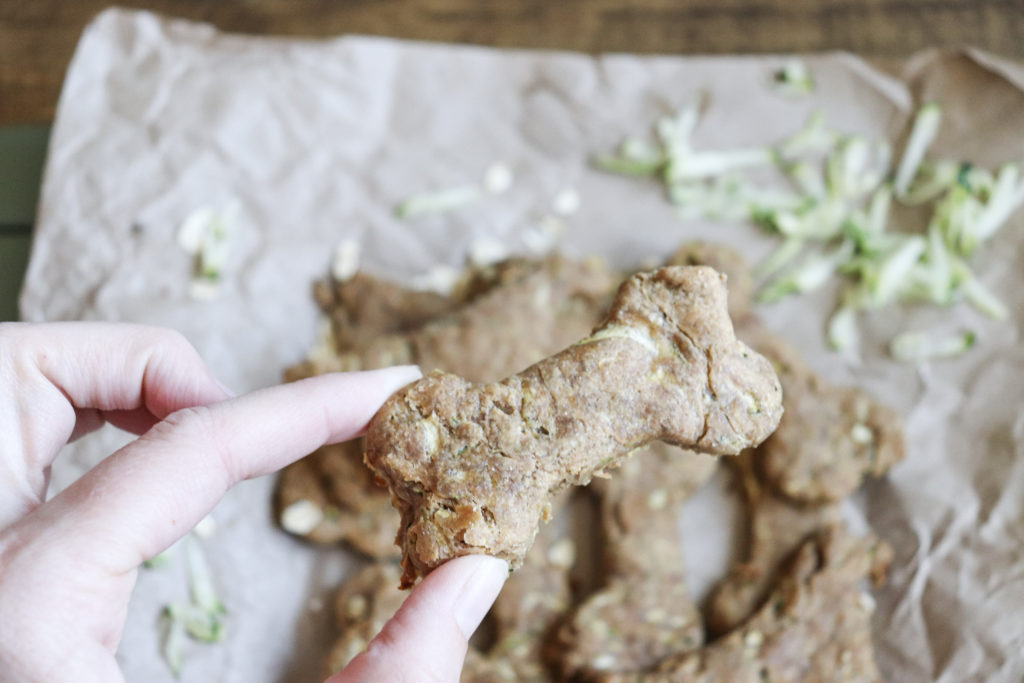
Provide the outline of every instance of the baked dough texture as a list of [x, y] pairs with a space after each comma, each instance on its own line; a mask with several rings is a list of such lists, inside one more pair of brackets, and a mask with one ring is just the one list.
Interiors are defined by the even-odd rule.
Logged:
[[536, 535], [539, 523], [550, 516], [550, 497], [570, 486], [587, 484], [595, 474], [617, 466], [633, 451], [656, 440], [710, 454], [730, 456], [762, 442], [777, 426], [782, 414], [781, 387], [770, 362], [737, 339], [727, 312], [725, 277], [710, 268], [675, 266], [633, 276], [623, 283], [603, 324], [584, 340], [498, 383], [474, 383], [450, 373], [436, 372], [394, 394], [371, 421], [366, 437], [366, 463], [389, 488], [402, 518], [397, 539], [403, 553], [402, 586], [407, 587], [445, 561], [461, 555], [481, 553], [499, 557], [518, 567]]

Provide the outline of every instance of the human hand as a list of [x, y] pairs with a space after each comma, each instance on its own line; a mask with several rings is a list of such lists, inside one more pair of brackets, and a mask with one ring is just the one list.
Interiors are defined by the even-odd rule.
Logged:
[[[85, 323], [0, 324], [0, 608], [0, 681], [124, 681], [115, 657], [138, 567], [185, 535], [238, 482], [275, 471], [327, 443], [341, 442], [358, 434], [389, 393], [419, 376], [418, 369], [405, 367], [370, 372], [326, 375], [229, 399], [193, 348], [179, 334], [150, 327]], [[424, 580], [376, 640], [330, 683], [378, 680], [457, 680], [469, 637], [492, 603], [508, 572], [504, 561], [470, 556], [449, 563]], [[106, 422], [141, 435], [47, 502], [46, 497], [50, 467], [62, 445]]]

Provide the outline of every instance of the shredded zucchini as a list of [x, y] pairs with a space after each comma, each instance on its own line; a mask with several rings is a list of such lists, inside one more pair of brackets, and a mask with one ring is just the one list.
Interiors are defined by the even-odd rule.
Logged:
[[855, 307], [843, 306], [836, 310], [829, 321], [827, 331], [827, 338], [830, 346], [834, 349], [840, 351], [851, 347], [856, 341], [858, 336], [856, 319], [857, 313]]
[[910, 362], [959, 356], [974, 346], [976, 339], [975, 333], [968, 331], [964, 331], [949, 335], [941, 335], [924, 332], [905, 332], [898, 335], [893, 339], [890, 345], [891, 355], [898, 360]]
[[434, 191], [414, 194], [403, 201], [395, 208], [396, 217], [403, 219], [409, 219], [427, 215], [443, 213], [457, 209], [471, 203], [479, 198], [481, 194], [479, 187], [466, 185], [447, 188]]
[[162, 650], [163, 656], [174, 676], [178, 677], [183, 666], [187, 632], [185, 624], [182, 620], [173, 617], [169, 609], [165, 613], [165, 628], [167, 629]]
[[757, 298], [761, 303], [769, 303], [777, 301], [790, 294], [799, 293], [805, 293], [819, 288], [827, 282], [841, 265], [848, 260], [855, 248], [852, 242], [846, 241], [839, 248], [828, 254], [809, 258], [802, 263], [774, 281], [760, 291]]
[[[844, 135], [830, 128], [822, 114], [814, 113], [800, 130], [771, 147], [697, 151], [691, 141], [700, 119], [694, 105], [656, 123], [656, 142], [628, 138], [614, 155], [599, 158], [596, 165], [612, 172], [658, 178], [665, 184], [667, 195], [682, 219], [750, 220], [784, 241], [754, 272], [760, 280], [769, 280], [759, 291], [758, 300], [765, 304], [819, 288], [836, 275], [845, 279], [841, 303], [827, 325], [826, 338], [834, 349], [848, 348], [856, 337], [857, 313], [899, 303], [929, 303], [946, 307], [964, 301], [995, 320], [1009, 317], [1005, 305], [978, 280], [967, 262], [997, 232], [1024, 203], [1024, 185], [1018, 163], [1005, 164], [995, 173], [966, 162], [929, 158], [928, 152], [939, 131], [943, 112], [937, 103], [928, 103], [916, 113], [903, 153], [893, 170], [892, 147], [885, 141], [872, 141], [860, 135]], [[793, 193], [751, 180], [748, 174], [774, 168], [789, 180]], [[923, 230], [905, 224], [909, 215], [904, 207], [920, 207], [920, 213], [931, 211]]]
[[207, 537], [213, 533], [212, 518], [206, 517], [193, 532], [179, 542], [183, 546], [189, 585], [189, 602], [171, 603], [165, 606], [163, 612], [166, 629], [163, 651], [164, 658], [175, 676], [179, 675], [184, 659], [187, 636], [199, 641], [211, 643], [220, 642], [225, 636], [227, 610], [215, 592], [212, 573], [197, 539], [202, 536]]
[[929, 103], [920, 108], [917, 114], [901, 160], [895, 174], [894, 186], [897, 196], [904, 196], [915, 176], [928, 150], [938, 133], [941, 122], [941, 107], [936, 103]]
[[203, 206], [190, 213], [182, 223], [177, 234], [178, 243], [184, 250], [193, 255], [193, 276], [189, 288], [190, 297], [199, 301], [213, 300], [219, 294], [223, 271], [229, 260], [232, 245], [239, 221], [240, 205], [232, 200], [221, 207]]
[[791, 96], [800, 96], [808, 94], [815, 89], [815, 84], [808, 67], [803, 60], [794, 58], [789, 60], [773, 74], [773, 83], [776, 89], [784, 94]]

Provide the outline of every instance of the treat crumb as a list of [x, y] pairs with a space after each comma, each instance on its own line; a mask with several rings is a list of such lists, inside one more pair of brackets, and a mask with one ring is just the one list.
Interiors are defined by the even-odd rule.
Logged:
[[322, 521], [324, 516], [322, 511], [314, 502], [307, 500], [299, 500], [290, 505], [282, 511], [280, 521], [283, 528], [291, 534], [302, 535], [309, 533]]

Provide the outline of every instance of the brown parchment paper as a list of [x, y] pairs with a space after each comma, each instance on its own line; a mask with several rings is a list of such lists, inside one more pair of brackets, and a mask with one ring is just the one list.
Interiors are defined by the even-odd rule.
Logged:
[[[570, 219], [562, 247], [573, 254], [601, 253], [618, 265], [634, 265], [695, 236], [734, 244], [757, 262], [774, 244], [748, 225], [679, 220], [655, 184], [598, 174], [585, 161], [687, 102], [704, 96], [707, 109], [694, 137], [697, 146], [720, 147], [770, 142], [797, 129], [814, 109], [842, 131], [896, 141], [918, 101], [940, 100], [947, 115], [935, 152], [987, 164], [1024, 159], [1024, 67], [976, 52], [926, 53], [909, 60], [902, 83], [843, 53], [806, 58], [819, 87], [801, 100], [781, 96], [766, 84], [783, 57], [636, 57], [505, 51], [348, 37], [325, 42], [225, 36], [210, 27], [111, 9], [88, 26], [69, 70], [53, 131], [32, 257], [21, 301], [25, 320], [103, 319], [159, 324], [182, 330], [225, 383], [240, 392], [278, 382], [281, 368], [300, 359], [313, 342], [317, 316], [309, 291], [311, 281], [325, 273], [334, 247], [343, 237], [360, 241], [367, 270], [408, 281], [436, 264], [460, 265], [473, 241], [488, 236], [522, 251], [524, 229], [546, 212], [559, 189], [575, 187], [583, 201]], [[1009, 304], [1011, 321], [995, 324], [966, 309], [888, 311], [869, 317], [859, 353], [842, 357], [824, 349], [822, 327], [834, 299], [829, 290], [761, 310], [767, 323], [806, 353], [812, 365], [835, 381], [864, 386], [907, 415], [909, 457], [884, 481], [869, 486], [856, 500], [856, 514], [894, 545], [897, 556], [891, 583], [880, 595], [874, 625], [880, 665], [890, 681], [1021, 680], [1024, 670], [1024, 355], [1017, 341], [1024, 303], [1024, 219], [1018, 215], [976, 259], [982, 277]], [[329, 592], [357, 561], [343, 550], [310, 549], [275, 530], [269, 511], [270, 479], [247, 482], [230, 492], [214, 514], [219, 530], [205, 544], [231, 617], [227, 640], [216, 646], [190, 645], [181, 681], [314, 681], [330, 631]], [[176, 245], [177, 226], [194, 208], [231, 201], [241, 205], [240, 229], [219, 299], [200, 303], [188, 297], [191, 257]], [[157, 618], [161, 604], [186, 597], [183, 570], [173, 566], [141, 574], [119, 656], [129, 680], [173, 681], [160, 657]], [[698, 595], [722, 572], [731, 521], [720, 488], [701, 492], [681, 521]], [[401, 222], [392, 207], [414, 191], [476, 182], [492, 162], [506, 163], [517, 176], [511, 190], [446, 215]], [[957, 360], [916, 365], [893, 363], [884, 353], [885, 342], [900, 329], [970, 326], [979, 336], [978, 347]], [[126, 439], [111, 429], [70, 446], [54, 466], [54, 489], [65, 486]]]

